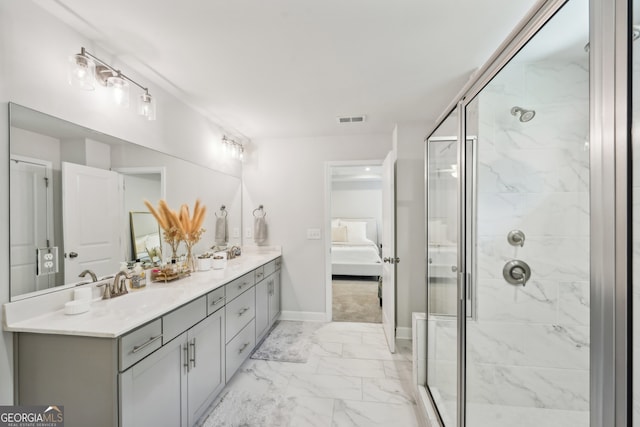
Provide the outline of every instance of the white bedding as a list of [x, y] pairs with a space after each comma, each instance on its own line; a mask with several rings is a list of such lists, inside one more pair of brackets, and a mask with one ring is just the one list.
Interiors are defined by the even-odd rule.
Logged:
[[376, 245], [372, 242], [366, 243], [333, 243], [331, 255], [332, 259], [332, 274], [337, 275], [351, 275], [376, 276], [382, 274], [382, 262]]

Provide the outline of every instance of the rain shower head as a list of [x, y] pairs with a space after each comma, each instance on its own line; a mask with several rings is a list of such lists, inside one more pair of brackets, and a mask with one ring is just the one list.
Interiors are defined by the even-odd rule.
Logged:
[[513, 106], [510, 111], [513, 116], [518, 116], [516, 115], [520, 114], [519, 121], [522, 122], [527, 122], [531, 120], [535, 117], [536, 112], [533, 110], [528, 110], [517, 106]]

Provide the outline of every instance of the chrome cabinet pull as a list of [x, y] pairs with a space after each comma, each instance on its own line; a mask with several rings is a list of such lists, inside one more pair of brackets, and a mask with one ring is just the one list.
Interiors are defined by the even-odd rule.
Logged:
[[137, 352], [142, 350], [150, 345], [157, 340], [162, 338], [162, 334], [159, 335], [154, 337], [152, 337], [146, 342], [140, 345], [136, 346], [133, 347], [132, 353], [137, 353]]
[[187, 344], [186, 343], [183, 347], [183, 351], [184, 353], [183, 358], [184, 356], [184, 362], [183, 366], [185, 367], [185, 372], [189, 373], [189, 357], [188, 352], [189, 354], [189, 349]]
[[243, 282], [242, 284], [238, 285], [238, 289], [241, 289], [249, 283], [247, 282]]
[[249, 307], [245, 307], [243, 308], [238, 312], [238, 316], [242, 316], [245, 312], [249, 311], [250, 309]]
[[244, 343], [240, 349], [239, 348], [238, 354], [241, 354], [250, 344], [250, 342], [245, 342], [247, 343]]
[[190, 342], [190, 346], [192, 350], [192, 355], [190, 359], [191, 364], [192, 362], [192, 367], [195, 368], [196, 366], [196, 338], [192, 338], [194, 339]]
[[211, 306], [215, 306], [216, 305], [225, 299], [224, 295], [223, 297], [220, 297], [215, 300], [211, 303]]

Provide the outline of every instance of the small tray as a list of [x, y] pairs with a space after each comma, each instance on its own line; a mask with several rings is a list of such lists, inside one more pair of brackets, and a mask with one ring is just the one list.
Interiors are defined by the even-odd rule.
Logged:
[[161, 272], [153, 274], [151, 278], [151, 282], [165, 282], [163, 283], [169, 282], [190, 276], [191, 272], [189, 271], [183, 271], [185, 272], [166, 274]]

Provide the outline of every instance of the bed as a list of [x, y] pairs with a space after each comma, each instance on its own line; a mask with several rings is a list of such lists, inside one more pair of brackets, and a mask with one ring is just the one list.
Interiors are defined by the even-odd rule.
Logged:
[[380, 254], [376, 220], [372, 218], [333, 218], [332, 223], [332, 244], [331, 249], [332, 275], [339, 276], [382, 276], [382, 262]]

